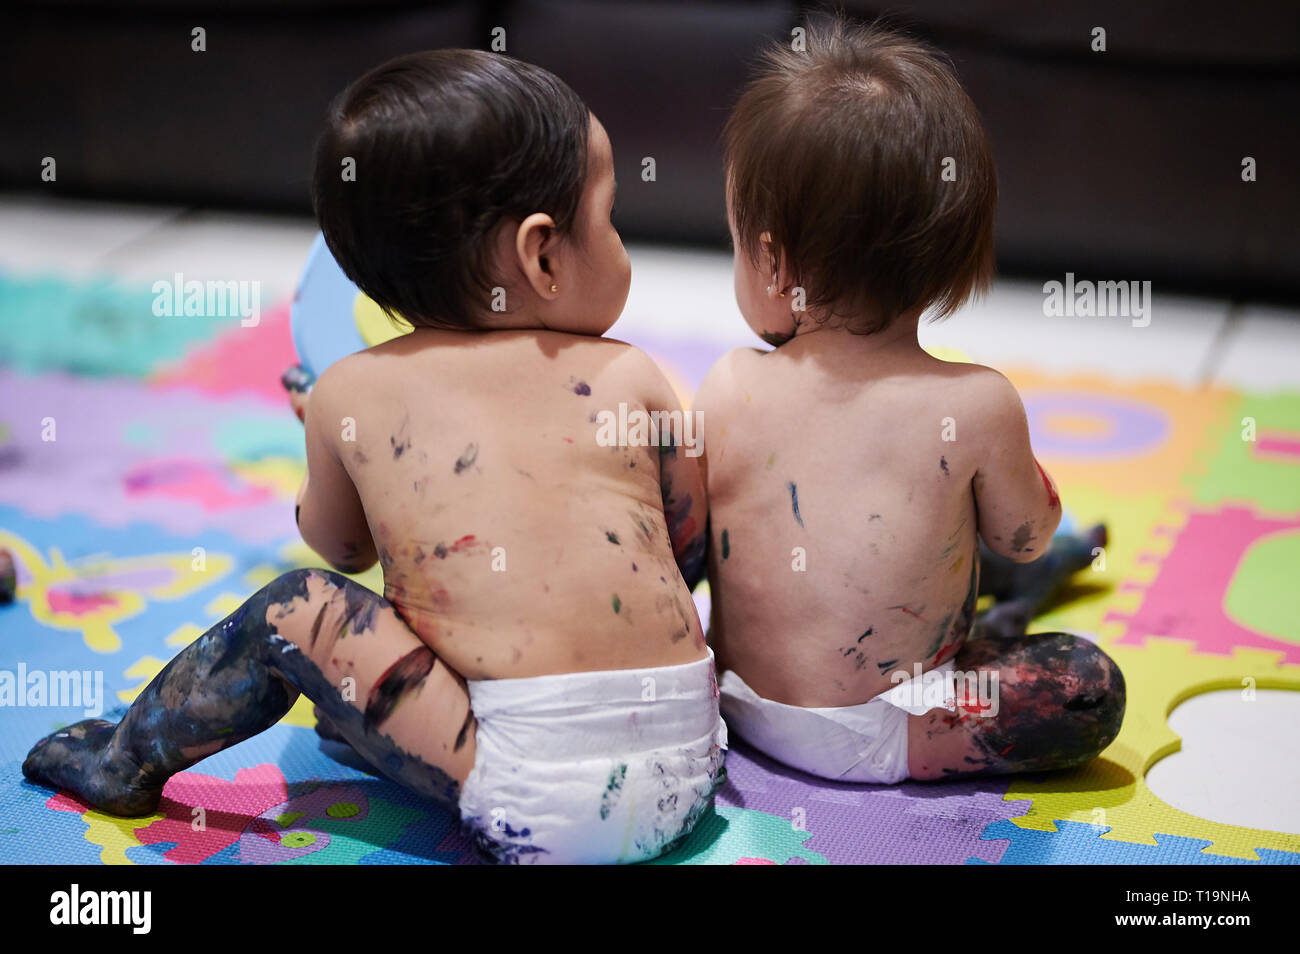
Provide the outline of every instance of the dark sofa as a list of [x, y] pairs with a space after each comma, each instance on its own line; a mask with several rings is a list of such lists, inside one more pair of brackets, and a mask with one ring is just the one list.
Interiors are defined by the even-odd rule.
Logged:
[[[507, 52], [554, 69], [584, 97], [611, 132], [620, 182], [618, 225], [627, 238], [725, 243], [718, 136], [754, 49], [768, 37], [787, 38], [808, 5], [762, 0], [707, 2], [628, 0], [518, 0], [488, 3], [331, 0], [188, 0], [100, 3], [69, 0], [11, 0], [0, 14], [0, 188], [116, 198], [308, 211], [309, 153], [328, 101], [362, 70], [402, 51], [441, 46], [489, 46], [494, 26], [506, 29]], [[846, 0], [847, 11], [870, 19], [881, 12], [948, 51], [986, 120], [998, 158], [1000, 179], [999, 257], [1002, 270], [1138, 279], [1250, 297], [1300, 298], [1300, 193], [1292, 163], [1300, 153], [1300, 15], [1291, 1], [1257, 0], [1233, 4], [1193, 2], [1053, 4], [999, 0], [916, 0], [891, 6]], [[59, 162], [56, 183], [40, 182], [40, 162], [47, 155]], [[1258, 181], [1240, 180], [1244, 156], [1257, 160]], [[206, 29], [207, 51], [190, 50], [190, 30]], [[1107, 52], [1090, 50], [1091, 30], [1106, 29]], [[656, 158], [656, 182], [641, 182], [641, 161]]]

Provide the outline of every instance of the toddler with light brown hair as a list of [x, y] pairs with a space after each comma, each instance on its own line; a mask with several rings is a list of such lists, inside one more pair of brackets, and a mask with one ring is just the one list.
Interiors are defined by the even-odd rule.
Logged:
[[1033, 457], [1024, 407], [1008, 379], [988, 367], [938, 360], [919, 347], [916, 328], [923, 313], [943, 318], [989, 286], [994, 266], [993, 226], [997, 191], [993, 157], [976, 109], [942, 55], [896, 32], [834, 20], [808, 28], [804, 48], [773, 47], [725, 127], [727, 206], [735, 250], [735, 292], [747, 324], [776, 350], [738, 349], [719, 360], [700, 389], [710, 518], [711, 639], [719, 666], [722, 711], [731, 730], [768, 754], [805, 771], [834, 779], [879, 782], [1035, 771], [1078, 765], [1096, 756], [1118, 733], [1126, 702], [1123, 676], [1109, 656], [1087, 641], [1065, 633], [973, 638], [982, 539], [992, 559], [1022, 563], [1044, 555], [1062, 516], [1056, 487]]

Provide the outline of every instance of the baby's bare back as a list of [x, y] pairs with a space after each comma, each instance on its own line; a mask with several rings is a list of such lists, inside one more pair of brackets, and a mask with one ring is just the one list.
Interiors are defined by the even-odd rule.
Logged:
[[977, 523], [972, 481], [980, 464], [969, 401], [972, 376], [988, 370], [936, 361], [916, 348], [875, 361], [827, 350], [821, 353], [798, 339], [773, 353], [738, 352], [728, 357], [703, 391], [711, 523], [710, 575], [714, 583], [711, 639], [721, 667], [734, 669], [758, 694], [787, 704], [814, 707], [859, 704], [892, 687], [891, 674], [931, 668], [954, 655], [971, 628], [978, 584]]
[[[474, 335], [425, 330], [341, 361], [332, 375], [330, 406], [343, 413], [334, 449], [356, 488], [383, 569], [386, 596], [426, 644], [467, 679], [524, 677], [552, 673], [671, 665], [701, 659], [706, 653], [695, 607], [673, 557], [661, 496], [659, 448], [599, 445], [596, 415], [601, 411], [643, 407], [657, 385], [646, 374], [648, 359], [619, 342], [547, 332], [496, 332]], [[343, 416], [355, 419], [354, 433], [349, 433]]]

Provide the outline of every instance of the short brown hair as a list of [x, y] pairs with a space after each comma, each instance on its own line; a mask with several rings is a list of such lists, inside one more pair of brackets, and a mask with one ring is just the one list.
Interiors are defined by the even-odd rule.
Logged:
[[[768, 49], [728, 121], [724, 135], [729, 198], [741, 252], [758, 262], [762, 232], [770, 233], [773, 249], [805, 290], [807, 306], [834, 315], [852, 312], [867, 315], [849, 328], [860, 334], [883, 330], [898, 315], [924, 305], [936, 318], [950, 315], [972, 295], [987, 291], [994, 269], [993, 230], [997, 191], [992, 153], [975, 108], [943, 54], [890, 29], [832, 18], [807, 26], [804, 52], [782, 42]], [[944, 179], [944, 168], [955, 168], [955, 182]]]

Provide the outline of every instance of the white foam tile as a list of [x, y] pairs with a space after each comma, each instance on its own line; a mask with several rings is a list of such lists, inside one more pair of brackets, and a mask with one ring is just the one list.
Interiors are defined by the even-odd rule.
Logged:
[[181, 214], [182, 210], [175, 207], [134, 205], [30, 196], [0, 196], [0, 269], [22, 276], [53, 272], [76, 277], [85, 277], [103, 271], [105, 258], [114, 250], [128, 247]]
[[1300, 384], [1300, 309], [1247, 305], [1241, 307], [1224, 340], [1212, 379], [1215, 384], [1256, 392], [1297, 388]]
[[1156, 378], [1193, 386], [1203, 381], [1214, 358], [1217, 337], [1225, 326], [1230, 304], [1225, 301], [1178, 296], [1152, 288], [1150, 324], [1136, 328], [1131, 317], [1048, 317], [1044, 312], [1043, 282], [1001, 278], [987, 298], [966, 308], [939, 324], [921, 323], [920, 338], [922, 345], [954, 347], [974, 361], [996, 367], [1030, 367], [1050, 373], [1094, 373], [1125, 380]]
[[269, 305], [292, 294], [318, 228], [311, 218], [238, 213], [198, 212], [170, 222], [128, 247], [110, 254], [105, 261], [122, 279], [151, 284], [157, 280], [172, 280], [177, 272], [187, 281], [260, 281], [262, 305]]
[[1168, 804], [1198, 817], [1222, 823], [1300, 834], [1300, 801], [1294, 796], [1300, 785], [1300, 739], [1293, 730], [1300, 719], [1300, 692], [1281, 690], [1258, 690], [1253, 701], [1244, 700], [1240, 689], [1202, 693], [1180, 704], [1168, 718], [1169, 727], [1182, 738], [1182, 749], [1156, 763], [1146, 774], [1146, 783], [1153, 793]]

